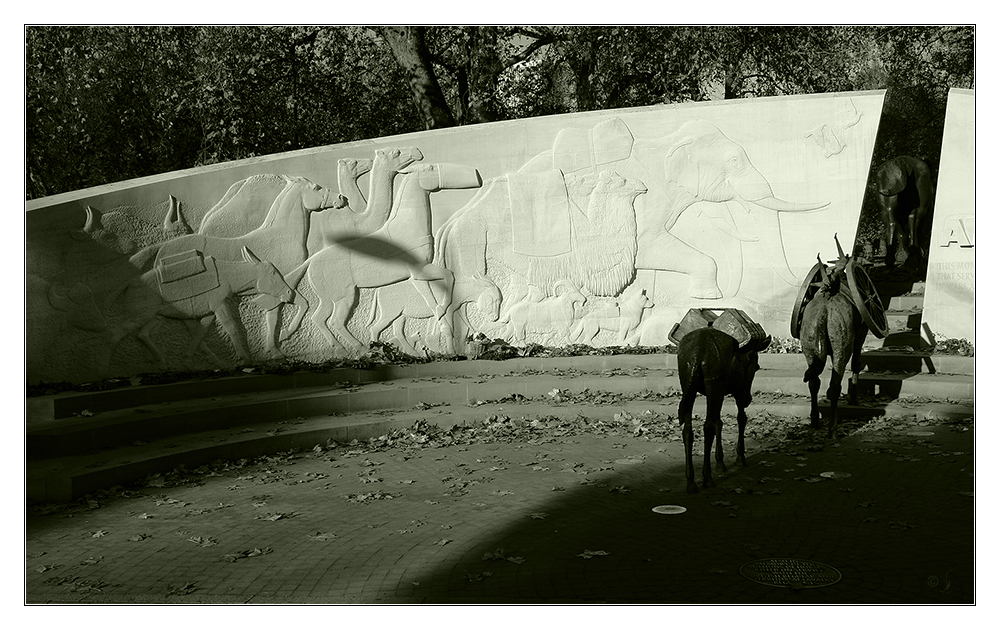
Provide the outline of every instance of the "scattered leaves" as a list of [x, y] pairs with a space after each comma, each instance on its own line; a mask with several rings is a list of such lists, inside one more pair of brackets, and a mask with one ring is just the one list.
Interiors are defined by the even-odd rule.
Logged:
[[51, 564], [47, 565], [41, 565], [36, 567], [35, 571], [40, 574], [48, 571], [57, 569], [62, 567], [64, 565], [56, 564]]
[[585, 549], [582, 554], [578, 554], [578, 557], [581, 557], [585, 559], [589, 559], [596, 556], [604, 556], [611, 555], [607, 552], [602, 550], [593, 551]]

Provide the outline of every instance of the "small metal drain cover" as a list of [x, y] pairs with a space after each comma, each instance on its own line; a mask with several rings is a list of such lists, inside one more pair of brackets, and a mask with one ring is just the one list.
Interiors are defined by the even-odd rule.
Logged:
[[760, 584], [782, 588], [791, 588], [795, 589], [824, 587], [834, 584], [842, 578], [841, 573], [834, 567], [818, 562], [792, 558], [771, 558], [752, 561], [743, 565], [740, 569], [741, 575], [750, 580]]
[[652, 511], [658, 514], [680, 514], [686, 512], [686, 508], [682, 506], [674, 505], [663, 505], [652, 508]]

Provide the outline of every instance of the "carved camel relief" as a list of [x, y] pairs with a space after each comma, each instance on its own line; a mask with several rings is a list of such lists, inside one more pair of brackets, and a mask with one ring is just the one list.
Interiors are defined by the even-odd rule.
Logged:
[[[470, 202], [446, 221], [437, 233], [435, 262], [453, 271], [457, 294], [474, 293], [477, 289], [459, 291], [459, 287], [481, 286], [484, 278], [502, 288], [501, 321], [516, 305], [526, 301], [538, 301], [538, 295], [529, 297], [529, 285], [542, 295], [550, 293], [558, 282], [563, 281], [597, 295], [617, 294], [633, 280], [636, 249], [635, 214], [632, 208], [633, 199], [647, 191], [642, 183], [607, 172], [594, 176], [564, 178], [557, 170], [540, 175], [511, 174], [490, 180]], [[561, 205], [562, 219], [549, 225], [540, 225], [533, 235], [527, 233], [524, 222], [536, 212], [543, 217], [557, 203]], [[445, 317], [457, 338], [465, 338], [465, 332], [456, 329], [455, 313], [461, 304], [453, 300]], [[536, 243], [550, 250], [543, 256], [534, 254]]]
[[[729, 138], [716, 126], [706, 121], [694, 120], [685, 123], [674, 133], [658, 138], [635, 139], [623, 121], [615, 117], [590, 129], [568, 129], [561, 131], [552, 150], [534, 157], [521, 171], [555, 168], [581, 173], [612, 168], [622, 175], [642, 181], [650, 191], [636, 202], [638, 241], [635, 268], [679, 272], [690, 276], [689, 295], [694, 298], [717, 299], [723, 297], [717, 283], [717, 264], [712, 258], [683, 242], [670, 232], [683, 212], [698, 202], [725, 203], [733, 200], [747, 210], [757, 228], [757, 234], [743, 234], [737, 231], [727, 206], [710, 216], [713, 228], [743, 241], [759, 241], [774, 271], [791, 286], [799, 281], [789, 269], [784, 254], [777, 212], [802, 212], [822, 209], [830, 203], [793, 203], [776, 198], [766, 178], [755, 168], [743, 147]], [[572, 155], [590, 154], [591, 158], [569, 161], [565, 153]]]
[[[470, 278], [482, 276], [502, 287], [504, 313], [534, 290], [548, 295], [555, 281], [566, 279], [598, 296], [616, 296], [633, 281], [636, 269], [671, 271], [689, 275], [689, 296], [704, 299], [721, 299], [716, 261], [670, 233], [682, 213], [697, 202], [720, 203], [720, 210], [707, 213], [716, 229], [740, 241], [759, 241], [775, 273], [790, 285], [798, 284], [785, 259], [777, 213], [819, 210], [829, 203], [796, 204], [776, 198], [767, 180], [752, 164], [744, 149], [707, 121], [686, 122], [675, 133], [656, 139], [634, 140], [626, 124], [616, 117], [589, 129], [563, 129], [551, 149], [529, 160], [520, 171], [490, 180], [468, 204], [449, 219], [437, 234], [436, 262], [456, 273], [456, 289]], [[759, 233], [745, 234], [738, 230], [727, 205], [735, 200], [751, 217]], [[609, 176], [629, 182], [614, 195]], [[600, 168], [605, 173], [593, 179]]]
[[[453, 275], [447, 268], [432, 263], [434, 248], [431, 232], [431, 215], [430, 194], [448, 188], [476, 188], [483, 182], [475, 168], [451, 164], [427, 164], [419, 163], [401, 170], [399, 189], [388, 219], [381, 228], [368, 235], [344, 235], [339, 237], [323, 237], [329, 244], [286, 275], [289, 285], [296, 289], [305, 275], [321, 301], [312, 316], [312, 320], [331, 347], [342, 346], [348, 353], [360, 353], [367, 347], [347, 329], [347, 323], [353, 313], [360, 288], [378, 288], [408, 279], [438, 320], [443, 315], [452, 295]], [[283, 341], [295, 333], [305, 312], [301, 310], [282, 336]]]

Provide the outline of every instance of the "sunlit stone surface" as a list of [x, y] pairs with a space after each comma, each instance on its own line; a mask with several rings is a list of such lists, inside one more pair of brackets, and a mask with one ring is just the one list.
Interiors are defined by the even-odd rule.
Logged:
[[970, 90], [952, 89], [949, 94], [935, 202], [922, 320], [930, 330], [930, 334], [937, 337], [967, 339], [975, 345], [975, 92]]
[[[286, 358], [313, 361], [359, 355], [376, 339], [410, 352], [465, 353], [467, 337], [480, 333], [516, 344], [663, 345], [672, 326], [692, 307], [738, 308], [776, 336], [785, 336], [798, 287], [819, 254], [824, 261], [835, 258], [834, 232], [843, 244], [853, 243], [884, 92], [866, 92], [650, 107], [538, 118], [404, 135], [250, 159], [110, 185], [29, 202], [27, 217], [27, 380], [83, 382], [109, 376], [251, 364]], [[939, 199], [951, 190], [952, 158], [943, 158]], [[971, 211], [971, 190], [960, 195]]]

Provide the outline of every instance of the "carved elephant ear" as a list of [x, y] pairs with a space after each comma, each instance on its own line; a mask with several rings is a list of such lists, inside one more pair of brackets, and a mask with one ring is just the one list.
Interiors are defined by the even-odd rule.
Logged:
[[243, 256], [245, 261], [251, 263], [255, 264], [259, 264], [261, 261], [247, 246], [243, 246], [242, 251]]

